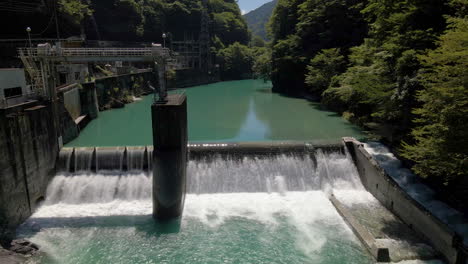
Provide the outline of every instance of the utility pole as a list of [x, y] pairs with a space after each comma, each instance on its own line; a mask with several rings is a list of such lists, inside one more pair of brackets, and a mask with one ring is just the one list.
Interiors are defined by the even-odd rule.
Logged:
[[206, 72], [207, 72], [210, 67], [210, 41], [209, 28], [209, 24], [208, 5], [207, 0], [202, 0], [202, 7], [201, 24], [199, 40], [200, 54], [199, 53], [200, 61], [200, 68]]
[[59, 25], [58, 22], [58, 11], [57, 13], [58, 5], [58, 0], [54, 0], [54, 11], [56, 28], [57, 40], [60, 41]]

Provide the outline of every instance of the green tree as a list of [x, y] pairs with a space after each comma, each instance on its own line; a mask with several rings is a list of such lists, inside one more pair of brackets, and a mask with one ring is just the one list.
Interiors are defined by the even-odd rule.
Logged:
[[90, 9], [89, 5], [85, 4], [78, 0], [60, 0], [58, 1], [59, 11], [62, 15], [64, 17], [69, 21], [75, 26], [80, 26], [84, 18], [92, 14], [92, 10]]
[[309, 87], [309, 91], [319, 96], [328, 88], [333, 77], [343, 72], [346, 64], [346, 60], [344, 56], [340, 53], [340, 49], [333, 48], [331, 49], [325, 49], [321, 51], [312, 59], [307, 67], [306, 83]]
[[340, 48], [346, 56], [347, 49], [362, 42], [366, 31], [365, 23], [360, 12], [363, 0], [355, 0], [351, 1], [341, 0], [280, 0], [277, 5], [270, 20], [270, 31], [273, 39], [272, 48], [272, 79], [274, 91], [288, 93], [301, 93], [306, 91], [305, 82], [305, 76], [307, 72], [307, 65], [322, 49]]
[[265, 47], [266, 45], [265, 41], [260, 37], [255, 35], [252, 38], [251, 42], [251, 46], [256, 47]]
[[351, 49], [349, 67], [343, 75], [336, 78], [331, 91], [327, 92], [327, 99], [324, 103], [336, 105], [329, 99], [338, 97], [333, 93], [342, 93], [341, 88], [352, 93], [352, 101], [348, 103], [348, 109], [361, 123], [374, 122], [387, 127], [388, 139], [396, 143], [407, 135], [412, 126], [412, 109], [418, 106], [416, 94], [422, 87], [417, 76], [418, 72], [421, 67], [418, 57], [425, 54], [426, 50], [435, 47], [434, 43], [438, 34], [444, 26], [443, 13], [446, 8], [442, 2], [433, 0], [409, 1], [403, 0], [393, 1], [369, 0], [362, 12], [369, 24], [369, 36], [363, 44], [356, 48]]
[[223, 44], [227, 46], [236, 42], [239, 42], [240, 44], [247, 45], [249, 41], [249, 34], [245, 20], [243, 19], [238, 5], [236, 0], [209, 0], [209, 8], [210, 14], [212, 21], [212, 35], [216, 36], [220, 39]]
[[254, 60], [252, 50], [248, 47], [237, 42], [219, 51], [217, 55], [220, 63], [221, 73], [221, 78], [224, 80], [231, 80], [244, 79], [251, 78], [252, 74], [252, 68]]
[[[423, 105], [413, 112], [418, 116], [415, 120], [417, 126], [411, 133], [414, 138], [414, 144], [403, 143], [403, 156], [415, 162], [414, 170], [419, 176], [431, 178], [446, 185], [452, 189], [465, 189], [464, 197], [467, 197], [466, 188], [468, 184], [467, 178], [468, 166], [468, 55], [468, 19], [463, 17], [449, 19], [449, 28], [445, 34], [441, 36], [438, 48], [421, 57], [424, 68], [420, 75], [425, 89], [418, 93], [418, 98]], [[459, 184], [464, 182], [464, 188]]]
[[254, 76], [253, 77], [257, 79], [263, 79], [265, 82], [271, 79], [271, 51], [269, 48], [263, 47], [264, 48], [260, 48], [254, 49], [254, 57], [253, 72]]

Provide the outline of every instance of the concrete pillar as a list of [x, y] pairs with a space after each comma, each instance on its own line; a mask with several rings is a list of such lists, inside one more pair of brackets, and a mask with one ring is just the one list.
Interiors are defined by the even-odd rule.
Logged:
[[153, 138], [154, 151], [153, 156], [153, 218], [160, 220], [171, 219], [181, 216], [183, 210], [186, 188], [187, 143], [188, 139], [187, 128], [187, 104], [185, 95], [177, 94], [167, 96], [168, 103], [160, 104], [154, 103], [152, 106], [152, 116]]

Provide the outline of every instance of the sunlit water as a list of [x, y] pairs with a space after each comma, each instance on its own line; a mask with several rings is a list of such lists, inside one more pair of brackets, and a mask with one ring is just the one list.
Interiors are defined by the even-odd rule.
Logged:
[[[286, 140], [338, 142], [345, 136], [363, 137], [361, 131], [355, 126], [344, 120], [336, 113], [322, 110], [320, 104], [311, 102], [304, 99], [286, 97], [271, 92], [271, 83], [265, 83], [259, 80], [246, 80], [242, 81], [223, 82], [189, 88], [185, 90], [188, 100], [189, 141], [221, 141], [225, 142], [246, 141], [267, 141]], [[98, 119], [94, 120], [85, 128], [77, 139], [66, 146], [129, 146], [152, 145], [152, 134], [150, 106], [152, 102], [152, 96], [147, 96], [143, 100], [128, 105], [124, 108], [101, 112]]]
[[47, 199], [44, 204], [20, 229], [20, 235], [40, 244], [46, 256], [34, 260], [40, 263], [349, 263], [372, 263], [370, 257], [336, 211], [328, 199], [328, 194], [335, 189], [346, 190], [363, 190], [357, 174], [349, 159], [343, 154], [325, 154], [317, 152], [315, 162], [308, 157], [280, 156], [266, 159], [248, 158], [241, 160], [190, 161], [188, 168], [188, 185], [189, 193], [186, 198], [184, 214], [181, 220], [167, 223], [155, 223], [151, 216], [151, 177], [144, 173], [124, 174], [113, 173], [62, 175], [55, 177], [48, 189]]

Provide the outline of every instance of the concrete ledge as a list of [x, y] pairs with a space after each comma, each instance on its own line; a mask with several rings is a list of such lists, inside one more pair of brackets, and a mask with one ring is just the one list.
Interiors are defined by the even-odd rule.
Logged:
[[[308, 155], [319, 149], [324, 152], [343, 152], [344, 148], [343, 144], [316, 144], [308, 142], [249, 142], [247, 143], [191, 143], [187, 145], [190, 160], [210, 159], [218, 157], [233, 158], [242, 158], [246, 156], [267, 157], [274, 155], [290, 154], [291, 155]], [[133, 159], [140, 157], [142, 169], [146, 171], [152, 168], [153, 146], [144, 146], [142, 147], [104, 147], [72, 148], [63, 148], [60, 152], [57, 167], [57, 171], [62, 171], [75, 172], [77, 165], [74, 161], [77, 160], [89, 159], [89, 166], [90, 170], [96, 172], [98, 169], [127, 171], [132, 169], [131, 163]]]
[[338, 212], [343, 218], [350, 227], [355, 234], [361, 241], [368, 251], [375, 259], [378, 262], [390, 262], [390, 256], [388, 248], [379, 247], [375, 239], [372, 235], [365, 227], [361, 225], [343, 204], [333, 195], [331, 195], [330, 200]]
[[364, 145], [353, 138], [344, 138], [343, 140], [352, 157], [357, 168], [362, 182], [366, 189], [389, 210], [397, 216], [412, 229], [431, 244], [434, 248], [444, 256], [449, 263], [458, 264], [465, 263], [466, 257], [456, 247], [459, 239], [455, 232], [442, 222], [430, 212], [403, 190], [395, 180], [385, 172], [385, 171], [371, 155], [364, 149]]
[[286, 154], [301, 155], [313, 153], [315, 149], [320, 149], [325, 152], [343, 152], [344, 148], [343, 144], [323, 144], [311, 142], [285, 141], [280, 141], [276, 142], [250, 142], [228, 143], [192, 143], [188, 145], [191, 159], [209, 158], [215, 156], [228, 156], [233, 157], [256, 156], [266, 156]]

